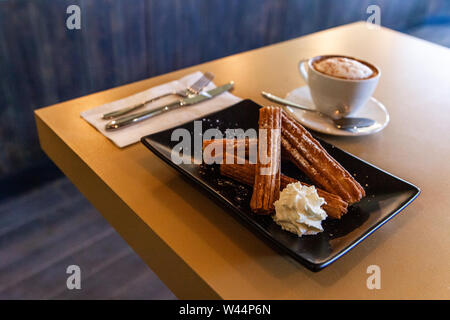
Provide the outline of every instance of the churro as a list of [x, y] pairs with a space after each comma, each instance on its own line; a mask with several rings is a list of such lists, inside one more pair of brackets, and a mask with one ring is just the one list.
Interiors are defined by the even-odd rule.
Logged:
[[290, 160], [316, 184], [327, 191], [337, 195], [350, 204], [358, 202], [366, 194], [361, 185], [332, 157], [327, 152], [320, 144], [304, 127], [294, 120], [289, 117], [285, 112], [282, 112], [282, 132], [281, 143]]
[[[254, 182], [255, 165], [246, 162], [245, 164], [220, 164], [220, 174], [247, 185], [252, 186]], [[319, 196], [323, 198], [327, 202], [323, 206], [323, 208], [331, 218], [340, 219], [347, 211], [348, 204], [338, 196], [316, 187]], [[289, 184], [299, 182], [299, 181], [281, 173], [280, 178], [280, 192]], [[301, 182], [302, 185], [311, 186], [306, 183]]]
[[[203, 159], [205, 163], [210, 164], [215, 163], [219, 164], [224, 163], [229, 163], [230, 161], [226, 159], [226, 154], [230, 154], [230, 150], [233, 155], [239, 156], [235, 159], [244, 159], [249, 160], [253, 163], [256, 163], [257, 153], [257, 139], [255, 138], [249, 139], [248, 137], [244, 139], [219, 139], [203, 140]], [[253, 157], [250, 156], [250, 153], [253, 153]], [[237, 163], [244, 163], [241, 161]]]
[[273, 203], [279, 198], [280, 188], [280, 175], [281, 145], [280, 141], [281, 135], [281, 109], [278, 107], [270, 107], [261, 108], [259, 111], [259, 127], [258, 150], [258, 157], [254, 177], [253, 192], [250, 203], [251, 209], [258, 214], [269, 214], [274, 211], [274, 207]]

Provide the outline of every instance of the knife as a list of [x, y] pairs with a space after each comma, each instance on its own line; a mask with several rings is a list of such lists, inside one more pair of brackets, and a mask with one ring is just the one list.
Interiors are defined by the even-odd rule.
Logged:
[[234, 85], [234, 81], [232, 81], [224, 85], [208, 91], [209, 92], [203, 92], [195, 96], [182, 99], [156, 109], [150, 110], [145, 111], [118, 118], [109, 122], [105, 125], [105, 129], [109, 131], [116, 130], [148, 119], [166, 112], [180, 108], [180, 107], [193, 105], [210, 99], [232, 89]]
[[143, 103], [133, 106], [126, 107], [121, 109], [106, 113], [103, 115], [103, 119], [110, 119], [119, 117], [137, 110], [143, 107], [147, 104], [168, 96], [173, 95], [177, 95], [184, 98], [195, 95], [200, 93], [204, 87], [205, 87], [211, 82], [214, 77], [213, 73], [207, 72], [192, 85], [183, 90], [176, 91], [172, 92], [168, 92], [164, 94], [152, 98], [152, 99], [148, 100]]

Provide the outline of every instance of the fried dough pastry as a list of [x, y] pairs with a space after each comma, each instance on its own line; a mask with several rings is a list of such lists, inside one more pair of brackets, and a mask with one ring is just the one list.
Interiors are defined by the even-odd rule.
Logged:
[[361, 198], [365, 196], [365, 192], [361, 185], [332, 157], [326, 151], [320, 144], [303, 126], [296, 121], [292, 119], [284, 112], [282, 112], [282, 133], [281, 142], [284, 150], [283, 151], [292, 162], [302, 171], [308, 176], [308, 178], [320, 187], [329, 192], [337, 195], [350, 204], [358, 202]]
[[254, 176], [253, 192], [250, 203], [250, 206], [254, 213], [267, 215], [274, 211], [274, 202], [279, 199], [280, 189], [280, 173], [281, 151], [281, 108], [269, 106], [259, 109], [259, 120], [258, 156]]
[[[249, 156], [250, 150], [254, 150], [257, 154], [257, 139], [219, 139], [203, 140], [203, 146], [202, 144], [204, 161], [207, 163], [212, 163], [216, 160], [216, 163], [227, 163], [226, 155], [227, 151], [227, 143], [233, 148], [234, 155], [237, 155], [241, 153], [245, 157], [240, 157], [241, 159], [245, 159], [249, 160]], [[205, 150], [209, 151], [211, 150], [213, 152], [205, 152]]]
[[[220, 171], [221, 175], [225, 176], [244, 184], [252, 186], [254, 182], [255, 165], [248, 163], [242, 164], [220, 164]], [[338, 196], [330, 193], [319, 188], [316, 188], [319, 196], [323, 198], [327, 202], [322, 206], [330, 218], [340, 219], [347, 211], [348, 204]], [[280, 191], [282, 191], [288, 184], [298, 182], [298, 180], [282, 174], [280, 176]], [[301, 182], [302, 185], [309, 186], [308, 184]]]

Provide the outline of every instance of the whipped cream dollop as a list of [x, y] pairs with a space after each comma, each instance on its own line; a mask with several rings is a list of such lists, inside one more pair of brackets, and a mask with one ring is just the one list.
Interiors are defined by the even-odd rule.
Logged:
[[308, 187], [303, 185], [299, 182], [295, 182], [286, 186], [280, 194], [280, 198], [274, 203], [275, 209], [275, 215], [273, 215], [273, 220], [285, 230], [296, 234], [301, 237], [303, 235], [313, 235], [323, 231], [322, 222], [327, 216], [326, 212], [320, 207], [326, 203], [324, 199], [318, 196], [317, 189], [313, 186]]
[[333, 57], [325, 59], [314, 64], [314, 68], [319, 71], [326, 74], [337, 77], [349, 79], [364, 79], [370, 77], [374, 73], [373, 70], [366, 65], [360, 62], [355, 60], [342, 57]]

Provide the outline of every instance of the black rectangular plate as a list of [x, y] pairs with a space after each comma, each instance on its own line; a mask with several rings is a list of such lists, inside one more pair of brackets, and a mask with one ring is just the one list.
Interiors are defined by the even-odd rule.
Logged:
[[[194, 122], [190, 122], [180, 126], [141, 138], [142, 143], [158, 156], [185, 176], [206, 190], [217, 200], [231, 210], [238, 219], [273, 246], [313, 271], [319, 271], [338, 259], [397, 214], [417, 197], [420, 192], [419, 188], [380, 169], [330, 144], [318, 139], [324, 148], [356, 178], [366, 191], [366, 197], [356, 204], [349, 207], [349, 212], [339, 220], [328, 219], [323, 222], [324, 232], [317, 235], [299, 237], [283, 230], [268, 216], [259, 216], [252, 213], [249, 206], [252, 189], [218, 174], [218, 165], [208, 166], [192, 164], [176, 164], [171, 161], [171, 149], [180, 142], [171, 140], [172, 132], [179, 127], [189, 130], [193, 138]], [[210, 128], [219, 128], [224, 134], [226, 129], [239, 128], [246, 130], [250, 128], [258, 128], [259, 105], [250, 100], [244, 100], [239, 103], [222, 111], [211, 114], [201, 119], [203, 132]], [[308, 183], [308, 179], [295, 166], [286, 162], [282, 162], [282, 173]], [[192, 138], [191, 150], [194, 150]]]

